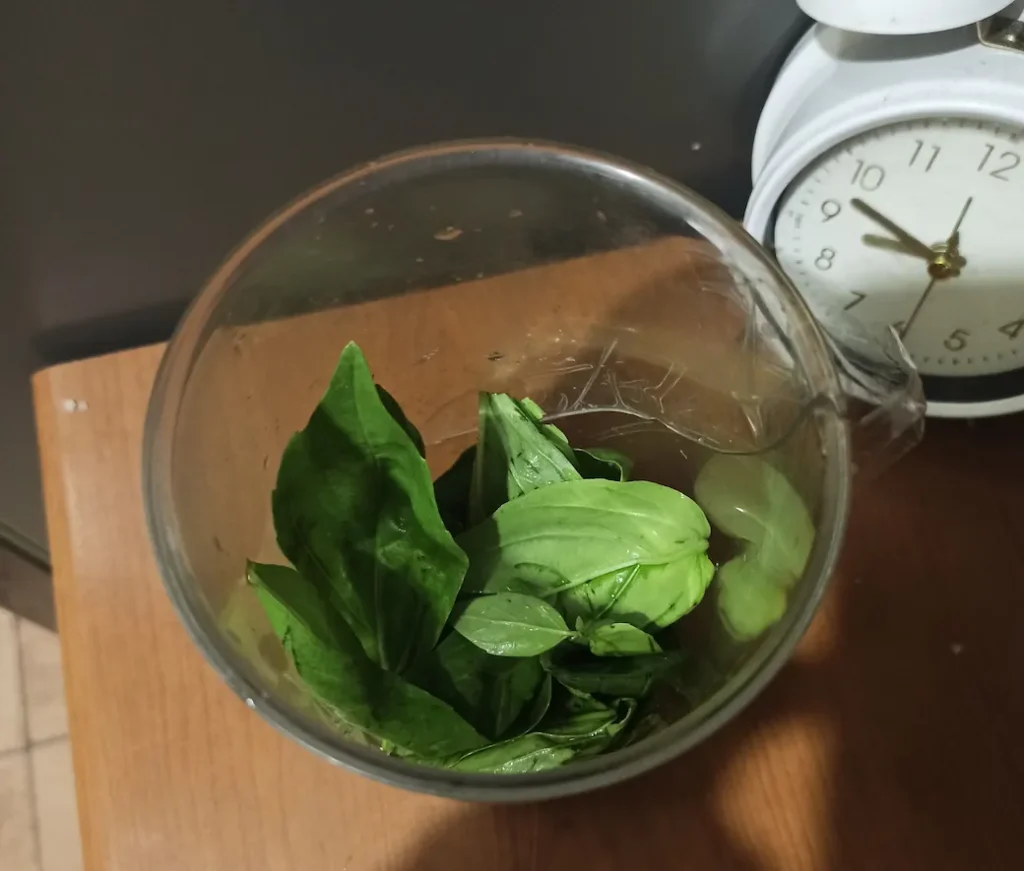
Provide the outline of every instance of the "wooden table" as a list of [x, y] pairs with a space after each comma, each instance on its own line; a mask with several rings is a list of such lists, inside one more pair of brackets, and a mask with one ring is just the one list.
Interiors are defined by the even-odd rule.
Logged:
[[144, 408], [161, 350], [154, 346], [40, 372], [34, 384], [86, 866], [93, 871], [243, 871], [298, 869], [349, 871], [451, 871], [684, 868], [696, 871], [1017, 869], [1024, 868], [1024, 522], [1020, 508], [1024, 485], [1024, 417], [969, 423], [934, 423], [923, 445], [860, 495], [841, 566], [824, 606], [795, 657], [758, 701], [703, 746], [653, 774], [589, 796], [530, 806], [476, 806], [399, 792], [336, 769], [282, 738], [232, 695], [189, 642], [162, 589], [145, 534], [140, 495], [140, 445]]

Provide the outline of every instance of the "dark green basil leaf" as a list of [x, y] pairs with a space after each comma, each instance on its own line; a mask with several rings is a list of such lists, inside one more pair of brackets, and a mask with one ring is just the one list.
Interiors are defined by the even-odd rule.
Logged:
[[387, 411], [359, 347], [351, 343], [344, 349], [327, 391], [303, 431], [293, 436], [284, 452], [272, 500], [275, 530], [282, 552], [301, 573], [315, 583], [347, 620], [369, 657], [388, 670], [399, 671], [435, 645], [460, 588], [467, 561], [439, 517], [427, 464], [401, 423]]
[[399, 404], [386, 389], [379, 385], [375, 385], [382, 404], [395, 421], [400, 425], [415, 445], [420, 456], [426, 457], [426, 450], [422, 437], [418, 430], [407, 417]]
[[446, 527], [452, 535], [458, 535], [467, 528], [469, 495], [473, 477], [473, 470], [476, 447], [475, 445], [464, 450], [450, 468], [443, 473], [434, 483], [435, 497], [439, 513]]
[[628, 623], [602, 622], [587, 627], [584, 632], [591, 652], [597, 656], [610, 656], [615, 657], [641, 655], [661, 652], [661, 648], [652, 636]]
[[515, 658], [490, 655], [456, 632], [449, 632], [432, 652], [420, 658], [408, 674], [409, 680], [448, 704], [480, 732], [494, 739], [504, 737], [519, 719], [529, 722], [524, 731], [536, 724], [534, 710], [548, 678], [536, 658]]
[[680, 668], [686, 661], [686, 655], [678, 650], [659, 653], [622, 657], [608, 657], [576, 656], [566, 657], [544, 656], [541, 661], [544, 666], [560, 684], [574, 691], [613, 697], [640, 699], [648, 695], [658, 681], [669, 680], [672, 672]]
[[781, 619], [785, 612], [787, 603], [786, 584], [787, 575], [779, 576], [777, 567], [763, 565], [759, 559], [760, 551], [752, 549], [752, 552], [735, 557], [720, 567], [717, 573], [717, 602], [718, 612], [727, 630], [737, 639], [748, 640], [757, 637]]
[[341, 722], [424, 760], [446, 757], [485, 745], [487, 741], [448, 705], [391, 672], [385, 671], [365, 654], [362, 645], [317, 587], [292, 568], [248, 563], [247, 580], [254, 587], [274, 629], [304, 684]]
[[702, 467], [695, 481], [695, 492], [697, 500], [719, 530], [728, 536], [748, 542], [758, 548], [760, 564], [786, 586], [790, 586], [802, 576], [813, 545], [815, 533], [813, 524], [804, 502], [782, 472], [760, 458], [752, 456], [716, 455]]
[[575, 449], [576, 464], [582, 476], [589, 479], [597, 478], [618, 481], [627, 481], [633, 465], [631, 459], [624, 454], [614, 449], [597, 447], [586, 449]]
[[613, 708], [591, 700], [573, 699], [572, 701], [551, 710], [535, 731], [458, 757], [449, 762], [449, 767], [457, 771], [508, 774], [518, 774], [547, 770], [564, 764], [574, 758], [596, 755], [606, 748], [627, 725], [635, 709], [635, 703], [629, 700], [618, 702]]
[[[543, 719], [549, 710], [552, 701], [553, 687], [553, 681], [550, 673], [544, 672], [543, 679], [529, 707], [524, 710], [521, 715], [512, 725], [508, 731], [508, 737], [513, 737], [533, 731]], [[540, 666], [540, 658], [533, 660], [528, 660]]]
[[518, 593], [501, 593], [473, 598], [458, 607], [453, 616], [453, 629], [491, 655], [510, 657], [531, 657], [547, 651], [573, 635], [556, 609], [542, 599]]
[[579, 479], [580, 475], [573, 463], [573, 455], [559, 430], [539, 423], [521, 403], [506, 394], [481, 393], [479, 400], [479, 431], [469, 503], [469, 521], [471, 526], [488, 517], [501, 505], [535, 489], [559, 481]]
[[554, 483], [526, 494], [500, 507], [492, 517], [458, 537], [471, 562], [463, 589], [476, 592], [528, 591], [545, 599], [559, 594], [559, 603], [573, 620], [576, 616], [632, 623], [640, 627], [669, 625], [699, 603], [715, 571], [706, 553], [711, 526], [695, 502], [677, 491], [645, 481], [615, 482], [594, 479]]

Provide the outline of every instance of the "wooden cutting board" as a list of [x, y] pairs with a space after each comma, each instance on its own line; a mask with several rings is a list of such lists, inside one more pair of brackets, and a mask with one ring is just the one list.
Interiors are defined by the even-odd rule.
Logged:
[[703, 746], [654, 773], [589, 796], [529, 806], [474, 806], [397, 791], [333, 767], [283, 738], [252, 713], [221, 683], [186, 637], [161, 586], [144, 528], [140, 474], [143, 416], [161, 347], [151, 347], [52, 368], [36, 375], [34, 386], [85, 859], [88, 871], [295, 871], [539, 871], [682, 868], [694, 871], [1024, 869], [1024, 678], [1024, 522], [1019, 508], [1024, 490], [1024, 416], [971, 424], [934, 424], [922, 447], [860, 494], [841, 567], [825, 604], [793, 660], [754, 704]]

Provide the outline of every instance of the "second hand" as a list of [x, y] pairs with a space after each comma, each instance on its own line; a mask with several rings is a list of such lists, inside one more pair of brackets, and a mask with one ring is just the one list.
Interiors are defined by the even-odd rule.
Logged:
[[[973, 197], [968, 197], [964, 205], [945, 246], [946, 252], [958, 255], [959, 235], [959, 229], [973, 201]], [[905, 338], [940, 276], [934, 275], [917, 303], [900, 334], [901, 339]]]

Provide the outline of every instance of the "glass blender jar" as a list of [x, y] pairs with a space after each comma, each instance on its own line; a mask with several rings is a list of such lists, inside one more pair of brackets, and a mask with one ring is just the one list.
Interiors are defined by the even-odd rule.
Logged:
[[[188, 632], [214, 668], [249, 707], [291, 738], [334, 762], [402, 788], [475, 800], [530, 800], [586, 791], [638, 774], [692, 747], [741, 710], [781, 667], [805, 630], [828, 583], [844, 535], [854, 469], [891, 460], [921, 437], [924, 406], [918, 380], [895, 335], [826, 334], [768, 254], [730, 218], [688, 189], [641, 167], [606, 156], [554, 144], [500, 140], [441, 144], [399, 153], [348, 171], [299, 197], [250, 235], [214, 274], [182, 319], [163, 358], [149, 406], [144, 447], [144, 495], [149, 531], [168, 593]], [[465, 774], [415, 764], [388, 755], [364, 735], [326, 719], [290, 676], [290, 665], [243, 578], [247, 559], [283, 563], [272, 526], [270, 496], [285, 443], [304, 425], [327, 385], [340, 351], [350, 340], [359, 343], [375, 374], [423, 434], [432, 473], [438, 476], [476, 437], [478, 390], [533, 398], [572, 441], [616, 448], [635, 460], [635, 474], [701, 497], [701, 474], [727, 483], [703, 505], [710, 517], [759, 511], [760, 490], [743, 482], [768, 463], [800, 497], [814, 530], [803, 573], [782, 600], [776, 621], [751, 634], [721, 624], [713, 581], [703, 604], [678, 625], [711, 665], [687, 703], [664, 714], [664, 728], [612, 752], [549, 771], [513, 775]], [[712, 557], [729, 560], [727, 535], [717, 553], [713, 534]]]

